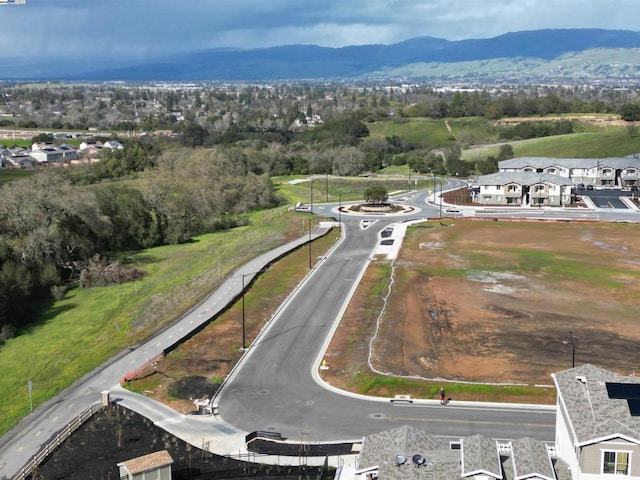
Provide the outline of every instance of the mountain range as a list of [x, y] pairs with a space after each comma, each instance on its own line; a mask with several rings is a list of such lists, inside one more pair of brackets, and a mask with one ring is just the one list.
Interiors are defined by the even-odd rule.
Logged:
[[454, 41], [430, 37], [420, 37], [389, 45], [366, 45], [331, 48], [312, 45], [290, 45], [250, 50], [216, 49], [177, 54], [134, 64], [111, 62], [109, 68], [100, 67], [87, 63], [76, 62], [73, 68], [61, 68], [57, 62], [22, 65], [0, 60], [0, 79], [47, 79], [104, 81], [111, 80], [136, 81], [252, 81], [388, 77], [422, 78], [455, 77], [487, 79], [494, 78], [535, 76], [549, 78], [636, 78], [640, 72], [640, 32], [620, 30], [588, 29], [550, 29], [544, 30], [513, 32], [491, 38]]

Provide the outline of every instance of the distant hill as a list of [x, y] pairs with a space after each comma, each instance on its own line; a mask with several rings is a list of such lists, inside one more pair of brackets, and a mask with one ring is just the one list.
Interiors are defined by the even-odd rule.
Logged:
[[[250, 50], [208, 50], [170, 56], [136, 65], [114, 65], [110, 68], [92, 70], [84, 65], [79, 72], [67, 68], [62, 75], [59, 71], [44, 72], [41, 65], [35, 77], [63, 79], [150, 81], [250, 80], [353, 78], [387, 75], [422, 76], [432, 77], [456, 75], [450, 66], [462, 63], [466, 76], [475, 75], [485, 78], [508, 72], [527, 75], [528, 65], [535, 66], [536, 75], [546, 75], [555, 68], [557, 73], [571, 77], [581, 76], [585, 64], [590, 64], [589, 75], [616, 75], [615, 60], [608, 54], [602, 55], [603, 50], [616, 49], [617, 55], [639, 59], [627, 65], [626, 74], [638, 71], [640, 56], [620, 53], [632, 49], [640, 49], [640, 32], [596, 29], [558, 29], [514, 32], [492, 38], [451, 41], [429, 37], [421, 37], [390, 45], [370, 45], [329, 48], [312, 45], [292, 45]], [[20, 69], [1, 69], [0, 76], [7, 78], [23, 78], [29, 75], [29, 69], [22, 65]], [[566, 62], [562, 59], [577, 58], [579, 62]], [[558, 61], [563, 65], [561, 71], [557, 71]], [[496, 61], [501, 66], [496, 69]]]

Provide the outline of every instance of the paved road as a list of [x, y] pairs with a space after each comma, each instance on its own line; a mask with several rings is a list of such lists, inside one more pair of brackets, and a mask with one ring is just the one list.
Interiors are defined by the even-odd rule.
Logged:
[[[184, 417], [142, 397], [121, 390], [118, 385], [120, 377], [127, 372], [140, 367], [171, 346], [190, 331], [207, 321], [240, 294], [242, 279], [249, 283], [252, 275], [268, 263], [263, 256], [242, 267], [205, 301], [174, 326], [142, 345], [127, 351], [90, 374], [24, 419], [19, 426], [0, 439], [0, 477], [11, 477], [57, 432], [84, 409], [99, 400], [100, 392], [105, 389], [113, 390], [123, 405], [147, 416], [171, 432], [200, 447], [206, 440], [212, 451], [233, 454], [242, 443], [243, 431], [261, 429], [278, 431], [295, 441], [308, 431], [310, 440], [351, 439], [399, 424], [410, 423], [426, 426], [433, 433], [457, 437], [480, 432], [495, 438], [529, 435], [544, 440], [553, 440], [554, 414], [547, 410], [536, 411], [519, 406], [457, 405], [455, 401], [445, 408], [431, 401], [407, 405], [393, 405], [385, 399], [352, 398], [323, 387], [313, 380], [325, 336], [330, 332], [359, 276], [363, 272], [380, 230], [392, 220], [382, 218], [376, 226], [360, 232], [356, 220], [343, 215], [348, 235], [332, 254], [323, 260], [271, 325], [244, 356], [244, 368], [237, 368], [217, 400], [218, 418]], [[413, 214], [404, 218], [437, 217], [443, 212], [440, 204], [427, 205], [428, 192], [418, 192], [405, 200], [417, 207]], [[614, 211], [563, 212], [563, 217], [626, 221], [639, 218], [639, 213]], [[518, 213], [518, 216], [552, 218], [557, 212], [535, 210]], [[332, 205], [314, 206], [314, 212], [326, 214]], [[273, 259], [283, 254], [287, 247], [268, 253]], [[513, 216], [511, 212], [485, 213], [494, 217]]]
[[[156, 413], [165, 411], [151, 401], [144, 405], [135, 400], [135, 395], [129, 395], [119, 388], [120, 380], [123, 375], [147, 364], [178, 342], [190, 332], [197, 329], [214, 317], [241, 294], [242, 283], [249, 284], [255, 273], [290, 250], [299, 247], [310, 239], [306, 236], [257, 257], [236, 270], [204, 301], [193, 309], [178, 322], [145, 343], [127, 350], [84, 377], [53, 399], [35, 409], [33, 413], [23, 419], [18, 426], [0, 438], [0, 479], [4, 477], [12, 477], [54, 436], [87, 408], [99, 401], [103, 390], [119, 391], [118, 395], [123, 399], [122, 404], [159, 422], [164, 419]], [[312, 230], [310, 238], [314, 239], [326, 233], [330, 227], [324, 227]], [[201, 445], [201, 441], [196, 441], [194, 445]], [[173, 430], [179, 436], [180, 432]], [[146, 398], [139, 396], [139, 400]]]
[[364, 435], [405, 424], [421, 425], [433, 433], [457, 437], [481, 433], [497, 438], [510, 438], [528, 435], [551, 442], [554, 437], [555, 415], [551, 409], [472, 404], [456, 405], [455, 401], [444, 408], [435, 400], [414, 404], [392, 404], [389, 400], [350, 396], [324, 387], [313, 377], [320, 363], [324, 339], [330, 335], [368, 263], [369, 258], [378, 241], [378, 235], [392, 220], [380, 221], [366, 230], [360, 230], [357, 220], [346, 220], [346, 237], [302, 285], [268, 330], [257, 340], [243, 359], [243, 365], [229, 380], [216, 401], [218, 414], [228, 423], [246, 431], [263, 430], [278, 432], [293, 440], [301, 440], [304, 431], [315, 441], [356, 439]]

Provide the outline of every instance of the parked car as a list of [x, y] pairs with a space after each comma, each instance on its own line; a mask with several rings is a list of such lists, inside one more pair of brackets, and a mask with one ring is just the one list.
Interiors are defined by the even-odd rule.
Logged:
[[577, 185], [577, 190], [585, 190], [585, 185], [582, 183], [581, 183]]
[[594, 190], [594, 186], [592, 185], [587, 185], [586, 188], [588, 190]]

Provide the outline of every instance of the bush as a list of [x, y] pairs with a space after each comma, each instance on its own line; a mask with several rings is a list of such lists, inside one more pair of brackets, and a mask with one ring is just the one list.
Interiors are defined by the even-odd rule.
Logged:
[[67, 291], [68, 291], [68, 286], [64, 285], [55, 285], [51, 287], [51, 293], [55, 300], [58, 301], [62, 300], [65, 296]]
[[130, 265], [123, 265], [116, 261], [110, 261], [97, 254], [89, 261], [89, 265], [81, 271], [80, 278], [80, 286], [83, 288], [90, 288], [96, 286], [105, 286], [123, 283], [135, 280], [142, 277], [144, 273], [141, 269]]

